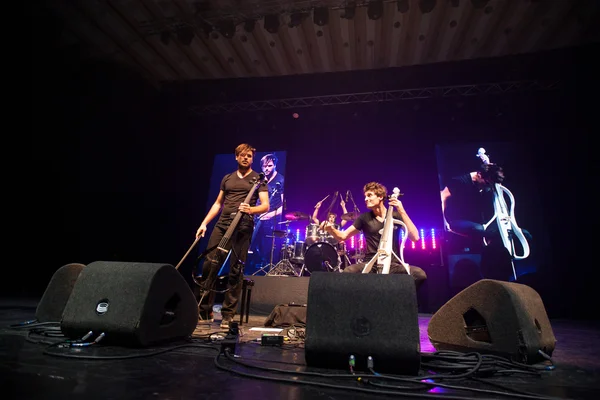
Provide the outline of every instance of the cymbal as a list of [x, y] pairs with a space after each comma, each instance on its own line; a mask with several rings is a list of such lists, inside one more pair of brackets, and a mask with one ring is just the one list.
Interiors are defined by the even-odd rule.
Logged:
[[343, 220], [348, 221], [355, 220], [360, 215], [356, 212], [347, 212], [349, 213], [342, 214], [340, 218]]
[[273, 236], [280, 238], [286, 237], [288, 233], [284, 230], [273, 230]]
[[289, 212], [291, 213], [287, 213], [283, 216], [288, 220], [296, 221], [303, 220], [309, 220], [310, 218], [308, 214], [301, 212]]

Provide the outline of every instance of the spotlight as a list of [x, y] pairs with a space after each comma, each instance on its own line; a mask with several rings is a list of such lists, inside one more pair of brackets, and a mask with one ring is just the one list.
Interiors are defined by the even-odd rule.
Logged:
[[374, 1], [370, 1], [368, 5], [367, 12], [369, 19], [374, 20], [381, 18], [383, 11], [383, 3], [381, 0], [378, 0]]
[[355, 15], [356, 5], [356, 3], [354, 2], [350, 2], [344, 9], [344, 14], [341, 15], [341, 18], [349, 19], [353, 19]]
[[489, 0], [471, 0], [471, 1], [473, 8], [477, 9], [481, 9], [485, 7], [487, 4]]
[[435, 7], [436, 5], [436, 0], [419, 0], [419, 5], [420, 11], [424, 14], [431, 12]]
[[279, 16], [276, 14], [269, 14], [264, 17], [264, 29], [268, 31], [269, 33], [273, 34], [277, 33], [280, 24], [279, 20]]
[[209, 24], [205, 21], [204, 20], [200, 20], [198, 24], [199, 24], [201, 30], [204, 34], [204, 37], [208, 38], [208, 37], [213, 30], [214, 30], [213, 26]]
[[231, 39], [235, 34], [235, 30], [236, 30], [234, 22], [231, 20], [223, 20], [218, 23], [218, 31], [225, 37], [229, 39]]
[[398, 12], [403, 13], [404, 13], [408, 12], [409, 8], [409, 1], [407, 0], [397, 0], [397, 8]]
[[249, 33], [251, 33], [254, 29], [255, 25], [255, 21], [253, 20], [248, 20], [244, 22], [244, 30]]
[[171, 37], [170, 32], [166, 31], [162, 31], [160, 35], [160, 39], [163, 44], [168, 45]]
[[193, 28], [189, 26], [184, 26], [186, 27], [180, 28], [177, 32], [177, 38], [180, 43], [184, 45], [189, 46], [191, 43], [194, 37], [194, 32]]
[[315, 24], [319, 26], [323, 26], [327, 24], [329, 15], [328, 11], [329, 11], [327, 7], [318, 7], [313, 9], [313, 19]]
[[291, 13], [290, 18], [289, 27], [295, 27], [301, 25], [302, 21], [309, 16], [305, 13]]

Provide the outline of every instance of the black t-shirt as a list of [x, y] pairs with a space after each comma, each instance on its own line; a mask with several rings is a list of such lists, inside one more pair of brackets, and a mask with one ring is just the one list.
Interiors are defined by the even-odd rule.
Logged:
[[[372, 211], [368, 211], [359, 215], [359, 217], [354, 221], [353, 226], [358, 230], [362, 231], [363, 233], [366, 245], [365, 261], [370, 260], [377, 252], [381, 238], [381, 232], [384, 226], [384, 223], [377, 220], [375, 215]], [[403, 228], [400, 225], [394, 224], [394, 228], [392, 249], [396, 255], [400, 256], [399, 248], [400, 232]], [[393, 214], [394, 219], [402, 220], [400, 214], [394, 209]], [[394, 256], [392, 262], [396, 261]]]
[[[282, 206], [282, 195], [284, 192], [284, 177], [281, 173], [277, 173], [277, 174], [268, 184], [269, 191], [270, 205], [269, 211], [273, 211], [277, 209]], [[277, 192], [274, 194], [272, 193]]]
[[[225, 175], [221, 183], [220, 188], [224, 193], [222, 216], [226, 216], [237, 212], [239, 206], [245, 199], [255, 184], [253, 180], [258, 178], [259, 174], [255, 171], [251, 171], [246, 177], [242, 178], [238, 177], [237, 171], [232, 173]], [[257, 203], [259, 192], [266, 192], [268, 189], [266, 183], [262, 183], [254, 192], [249, 204], [254, 207]]]
[[447, 185], [451, 195], [447, 200], [444, 215], [447, 221], [466, 220], [482, 224], [487, 222], [493, 217], [494, 213], [493, 203], [494, 197], [494, 193], [491, 186], [484, 189], [482, 189], [472, 181], [471, 175], [468, 173], [450, 179]]

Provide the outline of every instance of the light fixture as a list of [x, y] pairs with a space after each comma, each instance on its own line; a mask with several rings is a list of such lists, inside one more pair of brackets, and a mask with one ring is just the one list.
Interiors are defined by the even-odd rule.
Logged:
[[231, 39], [235, 34], [235, 32], [236, 28], [234, 23], [233, 20], [223, 20], [218, 23], [217, 28], [220, 33], [225, 37], [229, 39]]
[[276, 14], [269, 14], [264, 17], [264, 29], [268, 31], [269, 33], [273, 34], [277, 33], [280, 24], [279, 20], [279, 16]]
[[255, 21], [253, 20], [248, 20], [244, 22], [244, 30], [249, 33], [251, 33], [254, 29], [255, 25]]
[[407, 0], [397, 0], [397, 8], [398, 12], [403, 13], [405, 13], [409, 11], [409, 1]]
[[355, 15], [356, 5], [356, 3], [354, 2], [349, 2], [344, 9], [344, 13], [341, 16], [341, 18], [348, 19], [353, 19]]
[[301, 25], [303, 20], [308, 17], [308, 13], [295, 12], [297, 13], [292, 13], [290, 16], [290, 21], [288, 25], [291, 29], [291, 27], [295, 27]]
[[313, 20], [315, 24], [319, 26], [323, 26], [327, 24], [328, 22], [329, 15], [329, 11], [327, 7], [316, 7], [313, 11]]
[[184, 45], [189, 46], [191, 43], [194, 37], [194, 31], [192, 27], [188, 26], [185, 26], [177, 30], [177, 38], [180, 43]]
[[420, 11], [424, 14], [429, 13], [435, 8], [436, 4], [436, 0], [419, 0], [419, 7]]
[[377, 0], [375, 1], [371, 1], [368, 3], [367, 12], [369, 19], [374, 20], [380, 19], [383, 13], [383, 3], [381, 0]]

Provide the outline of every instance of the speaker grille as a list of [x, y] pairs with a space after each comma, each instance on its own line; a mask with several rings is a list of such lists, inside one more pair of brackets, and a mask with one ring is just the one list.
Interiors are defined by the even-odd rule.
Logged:
[[420, 345], [415, 280], [407, 275], [351, 274], [339, 274], [324, 272], [314, 272], [310, 278], [308, 294], [305, 352], [306, 361], [308, 366], [348, 370], [350, 356], [354, 356], [357, 370], [367, 371], [367, 357], [373, 357], [375, 371], [410, 374], [417, 374], [420, 367]]
[[78, 338], [90, 331], [95, 333], [106, 332], [104, 341], [122, 345], [143, 346], [166, 340], [186, 337], [193, 333], [198, 321], [197, 302], [188, 284], [176, 269], [169, 264], [98, 261], [90, 264], [84, 269], [74, 287], [73, 292], [65, 308], [61, 325], [63, 332], [71, 338]]

